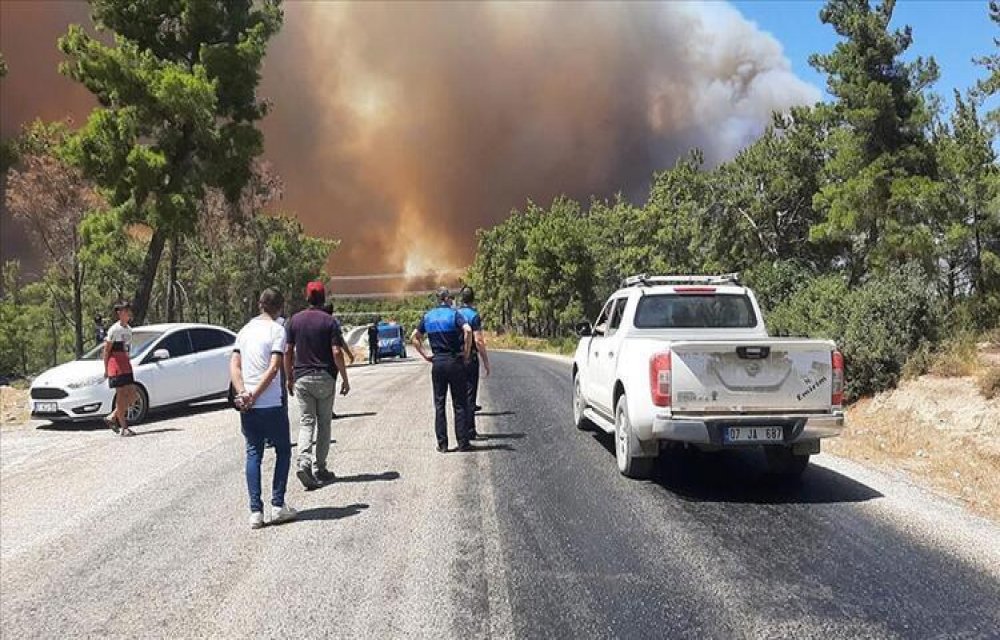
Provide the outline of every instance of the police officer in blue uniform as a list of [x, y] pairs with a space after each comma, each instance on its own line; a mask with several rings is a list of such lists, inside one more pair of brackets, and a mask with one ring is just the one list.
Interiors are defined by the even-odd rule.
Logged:
[[479, 438], [475, 424], [475, 414], [479, 407], [477, 403], [480, 372], [480, 358], [482, 361], [486, 375], [490, 376], [490, 367], [483, 334], [481, 317], [478, 311], [473, 305], [475, 301], [475, 296], [473, 288], [467, 285], [461, 289], [459, 296], [461, 305], [458, 309], [468, 323], [472, 331], [473, 342], [471, 352], [471, 357], [465, 367], [467, 383], [467, 413], [469, 424], [468, 431], [470, 438], [474, 440]]
[[[450, 305], [452, 297], [448, 289], [442, 288], [437, 291], [438, 305], [425, 314], [411, 336], [411, 341], [420, 356], [432, 364], [432, 377], [435, 412], [435, 428], [438, 452], [446, 452], [448, 447], [447, 423], [445, 402], [450, 389], [454, 413], [455, 429], [459, 451], [467, 451], [472, 449], [469, 443], [468, 399], [465, 367], [470, 359], [473, 340], [471, 328], [461, 313]], [[428, 339], [433, 353], [433, 357], [427, 355], [422, 345], [425, 335]]]

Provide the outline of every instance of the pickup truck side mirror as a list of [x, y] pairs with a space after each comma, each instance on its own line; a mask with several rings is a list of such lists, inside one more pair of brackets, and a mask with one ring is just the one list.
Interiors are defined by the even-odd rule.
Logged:
[[154, 351], [152, 355], [153, 361], [160, 361], [169, 359], [171, 357], [169, 351], [166, 349], [162, 348]]
[[581, 337], [587, 337], [592, 336], [593, 330], [589, 322], [585, 321], [577, 322], [575, 329], [577, 334]]

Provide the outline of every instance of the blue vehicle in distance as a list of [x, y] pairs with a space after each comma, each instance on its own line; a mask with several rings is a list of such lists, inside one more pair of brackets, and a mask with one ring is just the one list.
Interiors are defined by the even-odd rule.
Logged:
[[380, 322], [377, 327], [378, 329], [378, 353], [379, 357], [393, 356], [401, 358], [407, 358], [405, 344], [404, 333], [402, 325], [394, 322]]

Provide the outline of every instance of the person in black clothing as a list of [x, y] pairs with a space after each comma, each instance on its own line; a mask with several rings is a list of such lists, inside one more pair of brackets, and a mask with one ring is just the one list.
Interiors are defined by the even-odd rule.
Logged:
[[461, 305], [458, 310], [469, 324], [472, 334], [471, 338], [473, 342], [471, 353], [471, 358], [466, 367], [468, 407], [467, 418], [469, 422], [468, 432], [472, 440], [479, 439], [475, 424], [475, 414], [482, 408], [477, 404], [478, 398], [479, 372], [481, 359], [487, 378], [491, 370], [482, 329], [482, 322], [479, 312], [473, 305], [475, 301], [474, 290], [469, 286], [464, 286], [459, 294]]
[[374, 318], [367, 330], [369, 351], [369, 364], [378, 364], [378, 349], [379, 345], [378, 328], [378, 319]]
[[94, 316], [94, 328], [95, 342], [99, 345], [104, 343], [106, 336], [106, 331], [103, 325], [103, 318], [100, 314]]
[[[442, 287], [437, 294], [439, 304], [424, 315], [411, 337], [411, 342], [422, 357], [432, 364], [432, 379], [435, 410], [435, 429], [438, 452], [445, 452], [448, 448], [447, 420], [445, 403], [450, 389], [454, 413], [455, 429], [459, 452], [472, 450], [469, 432], [467, 386], [465, 367], [470, 360], [473, 339], [472, 330], [462, 314], [450, 306], [451, 293]], [[427, 355], [423, 346], [423, 340], [426, 335], [429, 340], [433, 357]]]

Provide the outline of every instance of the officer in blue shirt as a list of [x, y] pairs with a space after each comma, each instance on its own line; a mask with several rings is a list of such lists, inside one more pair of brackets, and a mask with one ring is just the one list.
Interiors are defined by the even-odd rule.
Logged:
[[482, 329], [482, 322], [479, 312], [473, 305], [475, 301], [474, 289], [467, 285], [461, 289], [459, 296], [461, 304], [458, 310], [468, 322], [472, 332], [473, 341], [470, 360], [466, 366], [468, 408], [467, 412], [469, 423], [468, 432], [471, 439], [479, 439], [475, 424], [475, 414], [479, 409], [477, 402], [478, 394], [480, 358], [482, 361], [486, 376], [490, 376], [490, 366]]
[[[447, 451], [448, 439], [445, 403], [450, 389], [454, 413], [455, 429], [459, 451], [467, 451], [472, 449], [469, 443], [467, 408], [467, 388], [465, 366], [470, 360], [472, 345], [472, 330], [462, 314], [449, 305], [452, 297], [448, 289], [442, 288], [437, 291], [438, 305], [425, 314], [411, 336], [411, 341], [418, 352], [425, 360], [432, 363], [432, 377], [435, 412], [435, 429], [439, 452]], [[427, 355], [422, 345], [425, 335], [429, 340], [433, 357]]]

